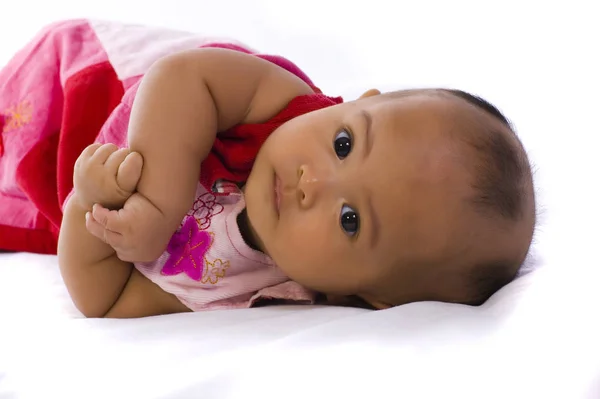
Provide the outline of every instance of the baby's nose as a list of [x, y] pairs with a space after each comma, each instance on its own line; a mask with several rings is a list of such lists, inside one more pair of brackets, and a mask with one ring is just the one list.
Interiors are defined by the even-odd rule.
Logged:
[[327, 170], [326, 168], [315, 168], [304, 165], [299, 168], [299, 177], [297, 190], [298, 192], [298, 199], [301, 207], [308, 208], [312, 206], [320, 199], [329, 193], [333, 192], [336, 185], [336, 180], [332, 172]]

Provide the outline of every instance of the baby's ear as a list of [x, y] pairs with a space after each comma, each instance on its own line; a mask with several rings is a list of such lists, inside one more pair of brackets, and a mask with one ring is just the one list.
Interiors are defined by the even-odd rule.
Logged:
[[360, 96], [359, 99], [362, 99], [374, 96], [380, 95], [381, 93], [378, 89], [374, 89], [374, 88], [367, 91]]
[[393, 306], [389, 304], [378, 300], [367, 294], [365, 295], [360, 295], [360, 298], [374, 308], [378, 310], [388, 309], [389, 308]]

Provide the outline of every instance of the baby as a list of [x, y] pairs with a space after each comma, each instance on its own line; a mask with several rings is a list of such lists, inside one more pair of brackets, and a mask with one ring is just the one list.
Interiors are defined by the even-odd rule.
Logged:
[[[58, 250], [60, 269], [74, 303], [87, 317], [138, 317], [189, 311], [248, 306], [260, 290], [291, 281], [326, 298], [332, 304], [356, 299], [377, 310], [417, 301], [440, 301], [478, 305], [514, 278], [529, 249], [535, 224], [535, 206], [531, 171], [525, 151], [509, 123], [496, 108], [479, 98], [457, 90], [433, 89], [381, 93], [372, 89], [355, 101], [347, 102], [315, 94], [315, 89], [286, 69], [251, 54], [215, 48], [186, 51], [162, 58], [145, 74], [135, 98], [128, 130], [128, 149], [112, 144], [94, 144], [85, 149], [75, 165], [73, 194], [65, 206]], [[266, 123], [278, 125], [260, 146], [257, 155], [244, 161], [252, 170], [243, 182], [213, 168], [209, 160], [221, 134], [237, 126], [252, 126]]]

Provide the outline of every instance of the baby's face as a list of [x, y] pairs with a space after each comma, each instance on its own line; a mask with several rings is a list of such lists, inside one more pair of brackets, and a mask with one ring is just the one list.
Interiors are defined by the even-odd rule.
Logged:
[[470, 191], [467, 175], [457, 156], [447, 130], [452, 124], [447, 112], [452, 100], [429, 95], [414, 94], [392, 99], [377, 96], [324, 109], [292, 120], [275, 131], [260, 150], [245, 189], [249, 225], [256, 244], [292, 279], [311, 289], [333, 295], [358, 295], [377, 306], [392, 305], [426, 299], [452, 300], [453, 284], [430, 279], [436, 272], [419, 265], [454, 255], [459, 249], [456, 226], [463, 225], [464, 199]]

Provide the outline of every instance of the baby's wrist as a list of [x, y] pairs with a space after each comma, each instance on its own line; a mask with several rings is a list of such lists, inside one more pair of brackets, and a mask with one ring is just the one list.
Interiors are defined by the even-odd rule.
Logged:
[[94, 204], [88, 200], [83, 196], [76, 192], [70, 197], [67, 207], [68, 206], [73, 207], [82, 212], [91, 212]]
[[189, 208], [187, 208], [181, 212], [181, 210], [175, 207], [159, 207], [145, 196], [137, 191], [132, 197], [138, 197], [137, 201], [143, 204], [142, 211], [154, 213], [158, 217], [154, 219], [164, 227], [168, 229], [172, 225], [178, 227]]

